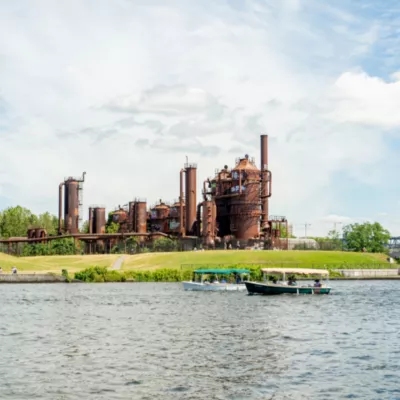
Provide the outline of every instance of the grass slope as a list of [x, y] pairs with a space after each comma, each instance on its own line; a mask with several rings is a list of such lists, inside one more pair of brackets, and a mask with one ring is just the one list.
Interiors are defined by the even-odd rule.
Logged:
[[[342, 263], [350, 263], [349, 268], [365, 267], [374, 268], [388, 268], [393, 267], [386, 260], [386, 256], [382, 254], [370, 254], [339, 252], [315, 251], [250, 251], [223, 250], [219, 251], [158, 253], [150, 253], [126, 256], [122, 266], [122, 270], [154, 270], [160, 268], [180, 268], [181, 264], [209, 264], [274, 263], [270, 266], [305, 267], [321, 267], [327, 263], [327, 268], [343, 267]], [[27, 257], [15, 257], [0, 253], [0, 265], [5, 272], [9, 272], [14, 264], [18, 269], [20, 273], [45, 272], [61, 273], [61, 269], [66, 269], [71, 273], [93, 266], [111, 267], [121, 255], [49, 256]]]
[[217, 264], [264, 263], [274, 263], [270, 266], [304, 267], [321, 266], [325, 264], [330, 268], [339, 267], [339, 264], [347, 263], [353, 264], [352, 268], [357, 268], [356, 264], [360, 266], [368, 264], [371, 269], [375, 263], [375, 268], [390, 268], [391, 266], [386, 260], [386, 256], [382, 254], [370, 254], [343, 252], [325, 251], [266, 251], [222, 250], [220, 251], [210, 251], [163, 253], [149, 253], [130, 256], [126, 256], [122, 269], [129, 270], [153, 270], [159, 268], [180, 268], [181, 264]]
[[47, 272], [61, 273], [61, 269], [66, 269], [70, 272], [74, 272], [79, 271], [88, 267], [98, 265], [98, 266], [111, 267], [119, 256], [120, 255], [106, 255], [64, 256], [48, 256], [26, 257], [13, 257], [0, 252], [0, 265], [5, 272], [9, 272], [13, 266], [16, 266], [20, 273]]

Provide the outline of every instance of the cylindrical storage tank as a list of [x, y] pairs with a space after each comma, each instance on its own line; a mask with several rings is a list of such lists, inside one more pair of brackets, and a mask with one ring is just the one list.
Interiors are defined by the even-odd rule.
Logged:
[[204, 201], [202, 204], [202, 224], [203, 222], [202, 231], [203, 243], [208, 246], [214, 244], [216, 233], [216, 205], [214, 201]]
[[155, 212], [155, 219], [160, 220], [161, 220], [165, 219], [169, 217], [170, 210], [169, 206], [165, 205], [164, 203], [160, 203], [153, 208], [153, 212]]
[[92, 234], [93, 232], [93, 209], [91, 206], [89, 209], [89, 217], [88, 222], [89, 228], [88, 226], [89, 230], [89, 234]]
[[147, 231], [147, 203], [143, 201], [139, 201], [141, 202], [135, 202], [135, 232], [140, 233], [146, 233]]
[[[180, 202], [176, 202], [171, 206], [170, 210], [169, 219], [169, 230], [174, 233], [179, 233], [181, 232], [180, 225], [180, 219], [181, 221], [180, 214], [181, 214], [180, 207]], [[184, 206], [183, 209], [184, 211]]]
[[168, 225], [168, 221], [170, 210], [170, 209], [167, 205], [162, 202], [159, 202], [161, 203], [157, 205], [151, 209], [151, 221], [152, 229], [153, 231], [166, 233], [169, 229]]
[[232, 171], [232, 194], [238, 195], [231, 198], [231, 233], [239, 240], [247, 240], [253, 238], [259, 237], [261, 209], [260, 200], [260, 170], [246, 157], [241, 159], [236, 167]]
[[192, 234], [193, 226], [196, 220], [197, 194], [196, 192], [197, 188], [197, 164], [185, 164], [185, 189], [186, 221], [186, 234], [188, 235]]
[[121, 209], [118, 210], [112, 213], [112, 221], [115, 223], [121, 224], [127, 220], [127, 214], [125, 210]]
[[94, 232], [92, 233], [99, 234], [104, 234], [106, 230], [105, 228], [106, 226], [106, 215], [105, 208], [103, 207], [95, 207], [93, 210], [93, 226]]
[[79, 232], [79, 182], [73, 180], [69, 180], [65, 182], [64, 201], [64, 221], [65, 229], [66, 233], [74, 234]]

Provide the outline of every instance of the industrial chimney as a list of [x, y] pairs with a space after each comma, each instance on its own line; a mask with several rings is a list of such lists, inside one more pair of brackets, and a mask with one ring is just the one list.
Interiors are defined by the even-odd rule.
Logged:
[[197, 164], [191, 163], [185, 163], [185, 191], [186, 221], [186, 235], [190, 235], [193, 234], [193, 227], [196, 220], [197, 193]]
[[269, 213], [268, 206], [268, 198], [271, 197], [271, 173], [268, 169], [268, 135], [263, 134], [261, 137], [261, 197], [261, 232], [265, 232], [267, 230], [268, 226]]

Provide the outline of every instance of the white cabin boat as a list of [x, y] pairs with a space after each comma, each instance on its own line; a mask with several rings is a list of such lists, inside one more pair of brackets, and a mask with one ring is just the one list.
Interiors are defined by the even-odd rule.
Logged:
[[[189, 291], [245, 291], [246, 287], [243, 280], [243, 275], [249, 275], [251, 271], [243, 269], [202, 269], [194, 271], [193, 281], [183, 281], [183, 289]], [[216, 278], [213, 279], [207, 279], [210, 275]], [[228, 281], [233, 278], [235, 283]]]

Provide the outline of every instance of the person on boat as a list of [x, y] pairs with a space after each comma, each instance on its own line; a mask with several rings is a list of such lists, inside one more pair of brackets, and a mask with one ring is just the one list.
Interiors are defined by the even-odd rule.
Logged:
[[288, 284], [289, 286], [293, 286], [297, 285], [296, 279], [292, 276], [288, 278]]
[[226, 279], [224, 278], [222, 278], [221, 281], [221, 283], [227, 283]]
[[277, 279], [275, 278], [273, 278], [272, 281], [273, 284], [277, 284]]
[[319, 279], [316, 279], [315, 282], [314, 287], [321, 287], [321, 284]]

